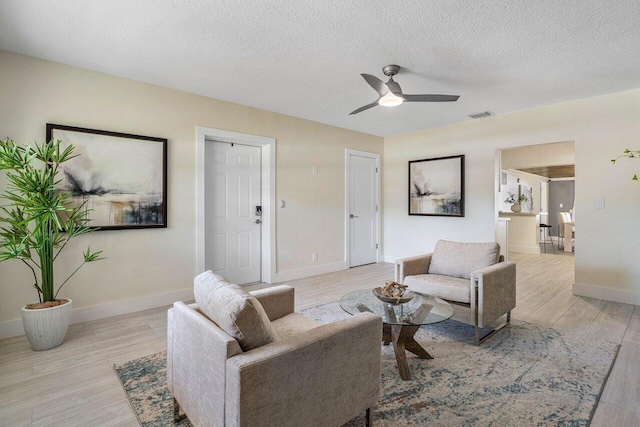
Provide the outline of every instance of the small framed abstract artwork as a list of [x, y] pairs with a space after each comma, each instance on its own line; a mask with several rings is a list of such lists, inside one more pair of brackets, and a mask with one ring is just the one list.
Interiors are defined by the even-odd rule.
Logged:
[[524, 195], [527, 199], [527, 200], [521, 203], [521, 206], [522, 212], [533, 212], [533, 187], [524, 185], [522, 185], [518, 187], [522, 195]]
[[71, 143], [75, 148], [74, 153], [76, 157], [60, 165], [65, 178], [55, 187], [59, 190], [70, 193], [74, 202], [79, 205], [85, 203], [89, 212], [90, 226], [102, 230], [153, 228], [167, 228], [167, 139], [52, 124], [46, 124], [47, 140], [61, 140], [64, 148]]
[[464, 217], [464, 155], [428, 159], [409, 161], [409, 177], [408, 181], [409, 215], [438, 216]]

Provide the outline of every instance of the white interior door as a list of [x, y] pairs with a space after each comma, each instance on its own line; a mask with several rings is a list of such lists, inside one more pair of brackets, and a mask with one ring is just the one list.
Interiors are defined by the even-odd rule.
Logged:
[[205, 145], [205, 268], [223, 276], [233, 283], [241, 284], [259, 281], [261, 277], [261, 218], [256, 210], [261, 203], [261, 148], [221, 142], [207, 141]]
[[378, 179], [377, 158], [348, 153], [349, 191], [349, 243], [350, 267], [373, 263], [377, 262], [378, 250]]

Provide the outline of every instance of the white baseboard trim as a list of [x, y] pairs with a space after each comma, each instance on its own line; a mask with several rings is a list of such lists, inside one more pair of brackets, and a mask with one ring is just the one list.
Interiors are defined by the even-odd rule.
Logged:
[[[81, 323], [145, 310], [169, 305], [176, 301], [189, 301], [194, 299], [192, 287], [182, 290], [130, 299], [110, 302], [92, 306], [73, 309], [70, 324]], [[24, 335], [24, 331], [21, 318], [13, 320], [0, 322], [0, 340], [6, 338], [17, 336]]]
[[383, 256], [381, 262], [391, 263], [395, 263], [395, 260], [400, 258], [395, 256]]
[[530, 254], [540, 254], [540, 248], [537, 246], [527, 246], [509, 245], [509, 249], [508, 247], [509, 252], [521, 253]]
[[13, 320], [0, 322], [0, 340], [6, 338], [17, 336], [24, 335], [24, 330], [23, 326], [22, 319], [17, 319]]
[[599, 286], [586, 284], [574, 283], [572, 289], [574, 295], [594, 298], [628, 304], [640, 305], [640, 292], [637, 292]]
[[300, 269], [277, 272], [277, 283], [289, 281], [319, 275], [347, 269], [348, 267], [345, 261], [304, 268]]

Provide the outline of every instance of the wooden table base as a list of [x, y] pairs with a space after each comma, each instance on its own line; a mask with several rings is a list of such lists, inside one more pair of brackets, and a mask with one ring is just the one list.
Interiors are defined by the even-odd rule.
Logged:
[[407, 380], [411, 379], [405, 351], [408, 351], [423, 359], [433, 359], [433, 357], [421, 346], [415, 341], [414, 336], [420, 327], [419, 325], [395, 325], [383, 324], [383, 335], [382, 340], [385, 345], [393, 344], [396, 359], [400, 375], [403, 380]]

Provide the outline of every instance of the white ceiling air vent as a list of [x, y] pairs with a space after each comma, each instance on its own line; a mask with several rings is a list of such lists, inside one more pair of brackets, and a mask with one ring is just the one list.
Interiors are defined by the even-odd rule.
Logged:
[[493, 113], [488, 111], [484, 111], [484, 112], [477, 113], [468, 115], [468, 117], [472, 118], [473, 119], [478, 119], [494, 115]]

